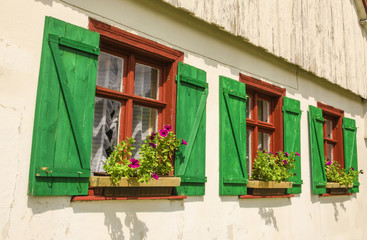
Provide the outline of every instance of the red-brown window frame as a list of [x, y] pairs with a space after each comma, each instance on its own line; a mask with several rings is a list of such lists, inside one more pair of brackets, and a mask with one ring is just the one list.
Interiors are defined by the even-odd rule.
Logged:
[[[255, 120], [246, 118], [246, 125], [247, 129], [253, 130], [252, 143], [251, 147], [253, 155], [251, 159], [253, 163], [255, 157], [256, 157], [258, 141], [258, 128], [264, 130], [263, 132], [267, 131], [272, 132], [270, 139], [270, 147], [269, 151], [275, 152], [283, 150], [283, 117], [282, 108], [283, 98], [286, 93], [285, 89], [274, 85], [249, 76], [240, 73], [240, 82], [246, 83], [246, 95], [256, 96], [252, 98], [253, 105], [253, 109], [251, 106], [251, 113]], [[256, 105], [258, 95], [260, 98], [264, 98], [270, 101], [270, 119], [269, 123], [262, 122], [257, 120], [257, 103]], [[277, 139], [276, 141], [273, 139]]]
[[[96, 88], [96, 96], [116, 100], [121, 102], [121, 123], [119, 139], [124, 139], [132, 136], [133, 118], [132, 120], [133, 104], [158, 109], [158, 129], [162, 128], [164, 124], [169, 124], [175, 127], [176, 111], [176, 86], [175, 77], [177, 73], [177, 66], [179, 61], [183, 61], [184, 54], [180, 51], [171, 48], [158, 43], [101, 22], [91, 18], [89, 20], [89, 29], [100, 34], [100, 50], [123, 58], [128, 62], [124, 64], [123, 89], [123, 93], [98, 86]], [[159, 96], [157, 100], [141, 97], [134, 94], [135, 63], [137, 62], [160, 69]]]
[[[324, 144], [324, 152], [326, 157], [327, 155], [327, 143], [330, 143], [334, 145], [333, 156], [333, 160], [339, 163], [342, 168], [344, 168], [344, 156], [343, 141], [342, 120], [344, 116], [344, 111], [322, 103], [321, 102], [317, 102], [317, 107], [321, 109], [322, 109], [324, 119], [325, 119], [323, 126]], [[333, 128], [332, 132], [333, 138], [329, 140], [326, 136], [326, 119], [331, 120], [333, 123]]]

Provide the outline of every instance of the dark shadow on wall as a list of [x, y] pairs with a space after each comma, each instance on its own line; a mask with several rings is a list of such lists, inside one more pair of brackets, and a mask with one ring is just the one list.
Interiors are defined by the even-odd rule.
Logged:
[[103, 213], [104, 217], [104, 223], [112, 240], [135, 239], [144, 240], [148, 239], [147, 233], [149, 232], [149, 229], [145, 222], [139, 219], [139, 212], [150, 213], [151, 219], [159, 219], [154, 213], [160, 214], [180, 211], [184, 210], [184, 200], [117, 200], [115, 201], [73, 202], [71, 204], [74, 214], [95, 213], [97, 217], [101, 217], [97, 213]]
[[104, 224], [107, 228], [110, 236], [112, 240], [131, 239], [137, 239], [142, 240], [147, 239], [147, 233], [149, 230], [144, 222], [138, 219], [136, 212], [126, 212], [124, 222], [125, 227], [129, 229], [129, 237], [125, 238], [123, 231], [123, 224], [120, 217], [118, 217], [116, 212], [109, 211], [104, 213], [105, 219]]
[[273, 208], [267, 208], [269, 209], [263, 208], [259, 208], [259, 210], [258, 212], [261, 217], [262, 220], [264, 220], [266, 225], [268, 225], [273, 226], [276, 231], [279, 231], [279, 229], [277, 225], [277, 222], [276, 217], [275, 217]]
[[123, 227], [122, 223], [119, 217], [118, 218], [116, 212], [106, 212], [104, 213], [105, 217], [104, 224], [107, 228], [108, 230], [108, 232], [112, 240], [116, 240], [125, 239], [122, 229]]
[[265, 222], [265, 225], [272, 226], [278, 233], [279, 229], [277, 223], [277, 218], [275, 217], [275, 213], [274, 209], [281, 207], [287, 206], [291, 206], [292, 204], [291, 198], [267, 198], [262, 199], [243, 199], [239, 200], [240, 207], [243, 208], [254, 208], [258, 209], [258, 213], [263, 221]]

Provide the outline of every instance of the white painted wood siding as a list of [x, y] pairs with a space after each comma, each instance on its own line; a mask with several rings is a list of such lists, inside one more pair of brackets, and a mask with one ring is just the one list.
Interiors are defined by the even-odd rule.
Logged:
[[180, 8], [209, 23], [214, 24], [236, 36], [240, 36], [251, 43], [262, 48], [271, 53], [299, 66], [305, 70], [311, 72], [361, 96], [367, 99], [366, 65], [367, 45], [365, 29], [359, 23], [357, 8], [353, 0], [257, 0], [162, 0], [176, 7]]

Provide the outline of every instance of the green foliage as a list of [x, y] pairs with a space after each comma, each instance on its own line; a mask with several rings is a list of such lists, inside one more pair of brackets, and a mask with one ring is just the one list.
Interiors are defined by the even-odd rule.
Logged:
[[276, 182], [286, 181], [295, 174], [293, 171], [295, 168], [295, 160], [296, 162], [295, 156], [300, 154], [293, 152], [289, 154], [285, 152], [280, 151], [274, 154], [263, 150], [262, 151], [258, 151], [254, 163], [251, 177], [250, 178], [251, 180], [272, 181], [278, 181]]
[[350, 169], [343, 169], [338, 162], [333, 162], [333, 163], [328, 159], [325, 156], [325, 167], [326, 177], [328, 182], [336, 182], [342, 185], [346, 185], [345, 186], [347, 189], [349, 184], [350, 186], [357, 178], [358, 174], [363, 174], [363, 170], [358, 171], [351, 167]]
[[116, 146], [114, 151], [113, 151], [105, 162], [103, 166], [104, 170], [109, 174], [111, 175], [111, 181], [113, 184], [117, 184], [121, 179], [121, 177], [132, 177], [136, 171], [133, 168], [129, 167], [130, 162], [131, 163], [129, 159], [132, 153], [130, 152], [135, 148], [131, 146], [135, 141], [133, 138], [126, 138], [128, 139], [122, 141]]
[[[152, 178], [159, 179], [158, 175], [167, 175], [173, 170], [172, 163], [175, 152], [181, 144], [172, 131], [172, 126], [166, 125], [163, 129], [158, 132], [153, 132], [147, 136], [144, 142], [140, 147], [140, 155], [139, 159], [130, 158], [131, 152], [134, 148], [130, 146], [135, 142], [134, 138], [128, 138], [125, 140], [121, 141], [105, 162], [103, 167], [107, 173], [111, 175], [111, 180], [113, 184], [117, 184], [121, 179], [123, 177], [137, 177], [139, 182], [149, 182]], [[188, 144], [183, 139], [183, 144]]]
[[137, 176], [140, 182], [146, 182], [150, 181], [154, 173], [157, 175], [168, 175], [170, 171], [173, 171], [172, 162], [174, 153], [178, 148], [181, 144], [179, 140], [177, 140], [175, 134], [171, 131], [164, 137], [157, 133], [147, 136], [144, 142], [141, 146], [140, 151], [140, 156], [139, 160], [140, 166], [137, 171]]

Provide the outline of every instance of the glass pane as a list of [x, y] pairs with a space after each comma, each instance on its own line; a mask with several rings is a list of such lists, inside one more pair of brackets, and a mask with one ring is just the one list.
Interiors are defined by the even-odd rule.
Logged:
[[328, 157], [330, 161], [333, 162], [333, 151], [334, 145], [329, 143], [327, 143], [327, 159]]
[[124, 59], [102, 52], [101, 52], [98, 59], [98, 64], [97, 85], [99, 86], [111, 89], [117, 91], [122, 91], [123, 89], [122, 83]]
[[269, 122], [270, 108], [270, 103], [267, 101], [260, 99], [257, 101], [258, 115], [258, 120], [261, 121], [265, 122]]
[[246, 118], [247, 118], [251, 119], [252, 117], [251, 115], [252, 99], [249, 95], [246, 102]]
[[158, 87], [159, 79], [158, 81], [159, 74], [159, 70], [145, 65], [140, 64], [136, 64], [135, 69], [135, 94], [146, 98], [157, 99], [158, 99]]
[[93, 129], [92, 150], [91, 157], [91, 172], [105, 172], [102, 166], [104, 161], [108, 158], [109, 154], [115, 149], [113, 147], [118, 144], [119, 126], [120, 113], [121, 103], [112, 100], [96, 97], [95, 100], [94, 118]]
[[133, 109], [133, 131], [132, 135], [135, 139], [136, 142], [132, 145], [136, 148], [132, 153], [132, 158], [137, 158], [139, 157], [138, 150], [139, 146], [143, 143], [147, 135], [148, 135], [153, 131], [157, 131], [157, 124], [158, 110], [146, 107], [139, 106], [134, 104]]
[[265, 149], [263, 150], [269, 151], [270, 149], [270, 134], [262, 132], [259, 131], [258, 134], [258, 148], [259, 150], [261, 149]]
[[247, 129], [246, 133], [247, 133], [246, 151], [246, 155], [247, 169], [248, 176], [251, 176], [252, 170], [252, 138], [252, 130]]
[[327, 119], [326, 122], [326, 138], [331, 139], [333, 138], [332, 133], [333, 127], [333, 123], [332, 121]]

